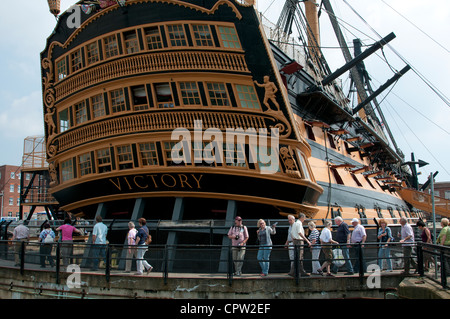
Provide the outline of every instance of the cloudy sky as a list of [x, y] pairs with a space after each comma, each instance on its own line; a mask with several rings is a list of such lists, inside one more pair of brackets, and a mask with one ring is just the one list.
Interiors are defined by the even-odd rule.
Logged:
[[[422, 173], [419, 181], [424, 182], [431, 172], [439, 171], [435, 181], [450, 181], [450, 108], [448, 98], [450, 94], [450, 0], [425, 1], [421, 0], [331, 0], [334, 10], [341, 19], [347, 41], [351, 46], [354, 36], [359, 37], [365, 45], [369, 45], [380, 39], [377, 33], [383, 37], [393, 31], [397, 36], [384, 51], [389, 64], [396, 70], [401, 70], [408, 62], [415, 71], [411, 70], [398, 81], [389, 94], [378, 98], [385, 116], [400, 148], [408, 161], [413, 151], [416, 157], [431, 164], [420, 169]], [[56, 24], [55, 18], [50, 14], [46, 0], [16, 0], [8, 2], [8, 8], [0, 11], [0, 102], [0, 123], [1, 145], [0, 164], [21, 165], [24, 139], [28, 136], [43, 135], [43, 122], [40, 65], [39, 55]], [[330, 26], [328, 17], [324, 11], [320, 19], [323, 51], [332, 71], [345, 64]], [[374, 90], [394, 75], [379, 50], [377, 54], [365, 60], [366, 67], [371, 75]], [[284, 0], [258, 0], [257, 8], [275, 23], [283, 5]], [[61, 0], [62, 12], [77, 1]], [[354, 8], [364, 19], [364, 23], [349, 7]], [[443, 93], [440, 99], [430, 86]], [[347, 74], [341, 77], [343, 82], [347, 81]]]

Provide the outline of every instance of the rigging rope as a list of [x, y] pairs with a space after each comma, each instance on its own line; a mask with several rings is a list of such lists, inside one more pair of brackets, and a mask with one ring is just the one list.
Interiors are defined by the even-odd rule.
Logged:
[[383, 0], [379, 0], [381, 1], [399, 15], [407, 21], [417, 29], [434, 42], [449, 53], [450, 53], [450, 51], [441, 44], [434, 39], [420, 28], [407, 18]]
[[[388, 43], [386, 45], [405, 63], [411, 66], [411, 68], [416, 74], [434, 93], [450, 107], [450, 99], [447, 97], [441, 92], [428, 80], [414, 67], [398, 52]], [[381, 39], [382, 39], [381, 35], [377, 33], [359, 13], [345, 0], [342, 1], [362, 20], [364, 24], [365, 24]]]

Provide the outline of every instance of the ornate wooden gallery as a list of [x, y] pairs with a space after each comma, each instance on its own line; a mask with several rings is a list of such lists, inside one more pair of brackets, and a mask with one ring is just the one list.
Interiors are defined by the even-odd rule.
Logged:
[[[92, 218], [97, 212], [108, 218], [134, 219], [143, 216], [148, 219], [233, 219], [236, 213], [248, 218], [280, 218], [279, 212], [296, 214], [303, 212], [312, 217], [318, 212], [317, 201], [323, 190], [315, 181], [308, 159], [311, 155], [311, 148], [299, 131], [277, 66], [254, 7], [245, 1], [211, 0], [206, 1], [146, 0], [131, 0], [108, 4], [107, 0], [102, 7], [81, 1], [75, 9], [61, 14], [42, 54], [43, 95], [48, 158], [52, 193], [65, 211], [81, 212]], [[71, 28], [78, 18], [80, 25]]]

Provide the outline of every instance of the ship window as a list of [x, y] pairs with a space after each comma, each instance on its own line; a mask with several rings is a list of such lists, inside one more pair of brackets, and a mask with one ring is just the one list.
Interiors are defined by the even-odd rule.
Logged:
[[108, 172], [112, 170], [111, 162], [110, 149], [106, 148], [104, 149], [97, 150], [97, 158], [98, 172], [101, 173]]
[[147, 40], [147, 45], [149, 50], [161, 49], [162, 48], [162, 44], [159, 27], [155, 26], [157, 27], [154, 27], [146, 28], [144, 32], [145, 32], [146, 42]]
[[184, 149], [183, 148], [183, 153], [180, 153], [181, 151], [177, 154], [179, 154], [179, 158], [177, 158], [177, 161], [182, 161], [179, 164], [175, 163], [173, 158], [172, 157], [172, 149], [179, 143], [177, 142], [164, 142], [164, 152], [166, 157], [167, 165], [170, 166], [184, 166], [186, 162], [184, 151], [188, 151]]
[[381, 208], [376, 206], [375, 209], [377, 213], [378, 218], [383, 218], [383, 215], [381, 211]]
[[58, 80], [60, 80], [64, 79], [67, 75], [66, 63], [66, 59], [64, 58], [57, 62], [57, 76]]
[[330, 171], [331, 171], [335, 179], [337, 184], [339, 184], [343, 185], [344, 183], [338, 172], [335, 168], [331, 168], [330, 166]]
[[126, 110], [126, 108], [123, 90], [121, 89], [117, 89], [119, 90], [114, 90], [110, 92], [111, 104], [112, 112], [114, 113], [121, 112]]
[[151, 142], [147, 143], [143, 143], [139, 144], [140, 155], [141, 159], [141, 164], [144, 166], [158, 165], [158, 158], [157, 153], [156, 146], [154, 142]]
[[70, 128], [69, 113], [68, 109], [64, 109], [58, 113], [59, 119], [59, 123], [60, 131], [61, 133], [69, 129]]
[[68, 159], [70, 160], [63, 161], [61, 164], [61, 174], [62, 182], [64, 182], [70, 180], [74, 178], [73, 167], [73, 163], [72, 159]]
[[352, 173], [350, 174], [357, 185], [357, 186], [362, 187], [362, 185], [357, 178], [355, 174]]
[[237, 34], [237, 33], [234, 27], [230, 27], [220, 26], [219, 28], [219, 32], [222, 43], [222, 44], [225, 48], [240, 49], [241, 47]]
[[[400, 208], [397, 207], [398, 214], [400, 218], [403, 217], [401, 212]], [[405, 215], [405, 217], [406, 217], [406, 216]]]
[[98, 42], [97, 43], [96, 41], [91, 43], [86, 46], [87, 59], [87, 63], [90, 64], [92, 64], [99, 61], [99, 57]]
[[226, 165], [230, 166], [241, 167], [247, 167], [245, 158], [244, 145], [236, 143], [227, 143], [225, 144], [224, 145], [224, 150]]
[[75, 109], [75, 114], [76, 124], [80, 124], [86, 122], [87, 120], [87, 110], [85, 101], [83, 101], [74, 105]]
[[315, 137], [312, 126], [308, 125], [309, 124], [305, 124], [305, 129], [307, 133], [307, 138], [314, 141], [316, 140]]
[[236, 85], [236, 87], [241, 107], [246, 108], [257, 109], [261, 109], [256, 93], [253, 86], [241, 85]]
[[360, 217], [361, 223], [362, 224], [367, 224], [367, 217], [365, 211], [365, 207], [361, 206], [357, 206], [357, 210]]
[[393, 210], [393, 209], [392, 207], [388, 207], [388, 210], [390, 215], [392, 219], [392, 223], [397, 223], [397, 219], [396, 221], [395, 216]]
[[125, 145], [121, 146], [116, 146], [118, 163], [119, 170], [129, 169], [133, 168], [133, 159], [132, 154], [131, 145]]
[[172, 97], [171, 88], [169, 83], [155, 83], [154, 86], [156, 92], [156, 96], [157, 104], [158, 108], [173, 108], [174, 106], [173, 98]]
[[333, 136], [331, 134], [327, 133], [329, 143], [331, 148], [336, 149], [336, 145], [334, 141]]
[[93, 96], [91, 99], [93, 115], [94, 118], [105, 116], [105, 109], [104, 98], [103, 94], [100, 94]]
[[127, 53], [128, 54], [139, 52], [139, 46], [137, 38], [137, 35], [135, 30], [132, 31], [124, 33], [125, 45], [125, 50]]
[[103, 39], [105, 51], [105, 56], [106, 58], [110, 58], [115, 56], [119, 54], [118, 46], [117, 42], [117, 38], [115, 34], [114, 34]]
[[200, 95], [197, 86], [198, 85], [194, 82], [182, 82], [179, 84], [180, 88], [183, 105], [201, 105]]
[[211, 105], [216, 106], [229, 106], [231, 102], [229, 102], [225, 85], [222, 83], [207, 83], [208, 92], [211, 104]]
[[212, 39], [210, 30], [208, 25], [194, 25], [192, 26], [193, 30], [194, 38], [197, 46], [205, 46], [212, 47], [213, 45], [213, 41]]
[[369, 185], [374, 189], [375, 189], [375, 187], [372, 183], [367, 175], [364, 176]]
[[71, 59], [71, 71], [74, 72], [75, 72], [83, 67], [82, 60], [81, 50], [77, 50], [70, 55]]
[[80, 176], [82, 176], [87, 175], [92, 173], [91, 158], [91, 153], [89, 152], [90, 153], [83, 154], [78, 157], [79, 165], [78, 163], [79, 167]]
[[168, 30], [169, 39], [172, 46], [186, 46], [187, 44], [185, 36], [184, 27], [180, 24], [181, 25], [171, 25], [167, 26]]
[[146, 90], [144, 85], [140, 85], [140, 86], [131, 87], [132, 96], [134, 109], [136, 111], [149, 109], [148, 103]]

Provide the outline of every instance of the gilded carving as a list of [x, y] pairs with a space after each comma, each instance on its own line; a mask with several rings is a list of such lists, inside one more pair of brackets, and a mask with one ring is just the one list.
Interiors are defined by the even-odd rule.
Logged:
[[43, 86], [44, 98], [43, 98], [45, 109], [44, 121], [45, 121], [47, 128], [47, 153], [49, 157], [53, 157], [56, 153], [56, 146], [51, 144], [56, 135], [57, 131], [55, 123], [52, 116], [56, 113], [55, 102], [55, 93], [53, 79], [53, 64], [49, 58], [44, 58], [41, 63], [44, 70], [48, 70], [48, 71], [43, 79]]
[[49, 166], [50, 182], [50, 186], [54, 186], [54, 185], [58, 184], [57, 173], [56, 167], [54, 162], [49, 162]]
[[280, 157], [285, 167], [285, 171], [288, 176], [295, 178], [301, 178], [301, 175], [298, 169], [298, 166], [294, 157], [293, 157], [291, 152], [288, 147], [282, 147], [280, 150]]
[[255, 80], [254, 82], [256, 85], [265, 89], [264, 100], [263, 102], [265, 106], [266, 106], [268, 110], [272, 110], [272, 109], [269, 103], [269, 100], [275, 105], [276, 109], [276, 111], [280, 111], [280, 107], [277, 101], [276, 100], [276, 94], [278, 91], [278, 89], [274, 83], [270, 81], [270, 79], [268, 75], [264, 76], [264, 82], [261, 84], [259, 83]]

